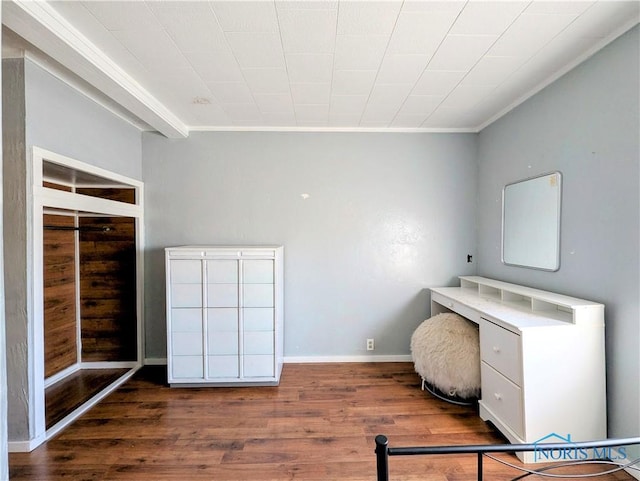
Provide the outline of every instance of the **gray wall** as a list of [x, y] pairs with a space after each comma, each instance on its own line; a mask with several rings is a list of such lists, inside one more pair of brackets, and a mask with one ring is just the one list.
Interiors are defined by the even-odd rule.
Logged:
[[[285, 357], [409, 354], [409, 337], [417, 325], [430, 314], [425, 287], [455, 283], [455, 276], [474, 272], [474, 265], [465, 263], [467, 253], [474, 254], [475, 238], [476, 165], [475, 134], [223, 133], [201, 132], [182, 140], [169, 140], [151, 132], [143, 134], [143, 169], [146, 197], [146, 355], [150, 358], [165, 358], [164, 269], [163, 247], [187, 244], [281, 244], [285, 246]], [[376, 351], [366, 353], [365, 338], [376, 338]], [[300, 194], [310, 194], [306, 201]]]
[[[609, 433], [611, 437], [636, 436], [640, 433], [640, 361], [639, 357], [640, 327], [639, 294], [640, 290], [639, 235], [640, 206], [639, 87], [639, 28], [637, 27], [479, 134], [478, 272], [482, 275], [598, 301], [605, 303]], [[502, 265], [500, 261], [501, 189], [505, 183], [557, 169], [563, 173], [561, 235], [561, 266], [559, 272], [552, 273]]]
[[28, 325], [27, 302], [28, 262], [27, 247], [26, 168], [25, 133], [24, 66], [23, 60], [3, 60], [2, 72], [3, 76], [3, 148], [4, 250], [6, 262], [4, 268], [6, 287], [5, 313], [6, 317], [7, 380], [8, 418], [14, 421], [9, 423], [9, 439], [29, 439], [28, 422], [28, 396], [30, 391], [27, 359]]
[[[7, 396], [3, 394], [0, 398], [0, 480], [9, 480], [8, 467], [8, 446], [7, 409]], [[6, 345], [5, 336], [4, 289], [4, 278], [0, 275], [0, 392], [7, 393], [6, 380]], [[0, 215], [0, 273], [4, 272], [3, 261], [4, 257], [3, 252], [3, 219]], [[0, 212], [2, 212], [2, 181], [3, 177], [2, 172], [2, 141], [0, 136]], [[0, 21], [2, 16], [2, 5], [0, 2]], [[0, 63], [0, 79], [2, 78], [1, 65]], [[2, 45], [1, 36], [0, 34], [0, 51]], [[0, 111], [2, 105], [0, 96]], [[2, 85], [0, 80], [0, 86]]]
[[140, 130], [109, 111], [31, 61], [25, 60], [27, 128], [25, 134], [28, 148], [34, 145], [141, 181], [142, 176], [141, 157], [141, 134]]
[[29, 60], [11, 59], [3, 61], [3, 153], [5, 278], [7, 287], [6, 304], [6, 320], [9, 440], [24, 441], [34, 437], [33, 426], [29, 426], [29, 393], [33, 388], [28, 359], [30, 325], [33, 321], [29, 306], [31, 261], [27, 248], [30, 237], [30, 215], [27, 209], [27, 164], [31, 147], [35, 145], [131, 177], [141, 179], [141, 133], [137, 128], [117, 117]]

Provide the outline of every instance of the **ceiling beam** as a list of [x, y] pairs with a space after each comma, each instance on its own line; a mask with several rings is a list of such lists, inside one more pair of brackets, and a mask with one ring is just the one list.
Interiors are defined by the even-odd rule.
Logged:
[[168, 138], [186, 138], [189, 133], [188, 127], [167, 108], [98, 48], [45, 1], [33, 1], [14, 0], [2, 3], [2, 23], [29, 42], [102, 92]]

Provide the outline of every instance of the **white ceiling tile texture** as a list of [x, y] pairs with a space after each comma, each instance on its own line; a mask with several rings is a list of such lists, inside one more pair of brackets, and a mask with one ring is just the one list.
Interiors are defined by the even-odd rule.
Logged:
[[192, 128], [282, 128], [445, 129], [474, 130], [522, 100], [566, 68], [638, 22], [639, 1], [484, 1], [376, 0], [118, 1], [64, 1], [51, 2], [52, 6], [91, 41]]
[[322, 9], [324, 10], [304, 10], [287, 9], [277, 11], [283, 48], [286, 53], [332, 54], [335, 48], [337, 15], [337, 10]]

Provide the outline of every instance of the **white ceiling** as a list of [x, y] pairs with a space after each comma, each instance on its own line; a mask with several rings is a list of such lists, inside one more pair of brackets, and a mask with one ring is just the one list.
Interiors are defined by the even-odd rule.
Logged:
[[478, 131], [639, 22], [640, 1], [352, 1], [273, 1], [107, 1], [3, 2], [3, 23], [43, 52], [72, 71], [153, 128], [171, 137], [186, 136], [190, 130], [229, 129], [282, 129]]

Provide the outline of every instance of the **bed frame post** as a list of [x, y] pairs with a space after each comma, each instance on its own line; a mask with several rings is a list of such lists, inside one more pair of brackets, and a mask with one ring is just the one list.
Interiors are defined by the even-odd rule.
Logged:
[[376, 446], [375, 450], [377, 462], [377, 481], [389, 481], [388, 454], [388, 440], [386, 436], [382, 435], [378, 435], [375, 439]]

